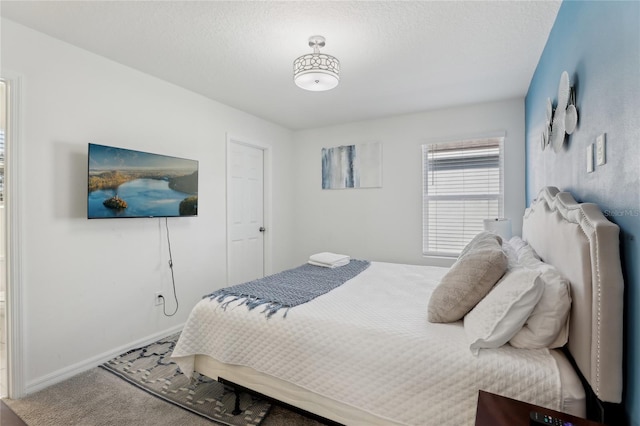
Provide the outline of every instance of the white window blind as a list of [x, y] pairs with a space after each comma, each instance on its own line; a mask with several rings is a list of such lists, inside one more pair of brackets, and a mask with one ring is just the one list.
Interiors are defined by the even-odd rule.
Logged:
[[456, 257], [464, 247], [475, 235], [483, 230], [483, 219], [503, 217], [503, 148], [504, 136], [480, 139], [422, 145], [423, 173], [423, 255]]

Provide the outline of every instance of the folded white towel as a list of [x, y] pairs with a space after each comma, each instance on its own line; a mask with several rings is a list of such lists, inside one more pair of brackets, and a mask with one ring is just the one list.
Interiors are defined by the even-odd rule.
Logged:
[[318, 266], [333, 268], [346, 265], [350, 262], [350, 256], [346, 255], [338, 254], [327, 252], [322, 252], [310, 256], [308, 263]]
[[333, 269], [339, 267], [344, 266], [350, 263], [350, 259], [346, 259], [348, 260], [341, 261], [331, 264], [322, 263], [316, 262], [309, 260], [308, 263], [312, 265], [324, 267]]

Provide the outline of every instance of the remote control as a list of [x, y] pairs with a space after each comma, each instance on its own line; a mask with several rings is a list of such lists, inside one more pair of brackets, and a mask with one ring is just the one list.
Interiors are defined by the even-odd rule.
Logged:
[[539, 425], [562, 426], [574, 426], [574, 424], [570, 422], [559, 419], [559, 418], [537, 412], [530, 412], [530, 425]]

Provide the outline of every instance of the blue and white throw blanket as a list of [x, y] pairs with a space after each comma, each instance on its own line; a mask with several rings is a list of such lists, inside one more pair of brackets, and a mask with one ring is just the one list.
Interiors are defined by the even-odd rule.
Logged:
[[252, 281], [218, 290], [204, 297], [208, 297], [212, 300], [217, 300], [225, 308], [231, 303], [242, 299], [241, 305], [246, 305], [249, 310], [265, 305], [264, 313], [269, 318], [279, 310], [287, 307], [284, 317], [288, 314], [288, 309], [307, 302], [341, 285], [354, 277], [369, 267], [370, 261], [356, 260], [352, 259], [347, 265], [332, 269], [308, 264]]

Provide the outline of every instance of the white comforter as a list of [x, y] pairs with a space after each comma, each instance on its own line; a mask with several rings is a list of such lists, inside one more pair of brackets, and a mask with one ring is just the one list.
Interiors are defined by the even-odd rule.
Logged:
[[379, 416], [409, 425], [474, 425], [478, 389], [482, 389], [559, 410], [561, 402], [561, 387], [557, 365], [548, 350], [522, 350], [507, 346], [494, 350], [481, 350], [479, 357], [472, 354], [461, 322], [450, 324], [432, 324], [427, 321], [427, 306], [430, 294], [447, 269], [441, 268], [373, 262], [369, 268], [340, 287], [310, 302], [291, 309], [285, 319], [281, 311], [268, 320], [257, 308], [249, 313], [244, 306], [231, 305], [225, 312], [216, 301], [204, 299], [194, 307], [172, 356], [184, 373], [192, 374], [195, 354], [206, 354], [222, 362], [246, 366]]

